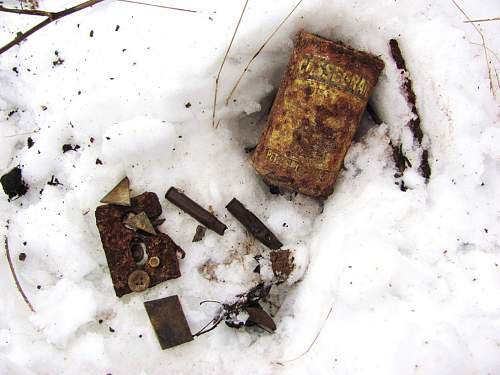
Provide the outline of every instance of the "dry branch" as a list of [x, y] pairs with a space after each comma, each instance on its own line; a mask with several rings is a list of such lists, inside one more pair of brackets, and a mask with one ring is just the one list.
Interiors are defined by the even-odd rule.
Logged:
[[225, 104], [228, 105], [229, 101], [236, 90], [242, 79], [244, 75], [249, 68], [249, 67], [254, 60], [261, 52], [272, 38], [279, 30], [282, 26], [289, 18], [294, 12], [297, 8], [302, 2], [304, 0], [299, 0], [298, 2], [289, 13], [266, 39], [264, 42], [248, 62], [243, 71], [231, 90], [228, 96], [226, 97]]
[[[0, 5], [0, 12], [20, 14], [23, 15], [42, 16], [47, 17], [46, 19], [25, 32], [18, 34], [17, 37], [0, 49], [0, 55], [14, 46], [17, 45], [34, 33], [53, 22], [71, 14], [87, 8], [97, 4], [105, 0], [88, 0], [78, 5], [58, 12], [52, 12], [34, 9], [28, 9], [6, 8]], [[129, 0], [117, 0], [119, 1], [143, 5], [156, 7], [186, 12], [196, 13], [196, 11], [194, 10], [172, 7], [153, 4]]]
[[218, 91], [218, 86], [220, 75], [226, 60], [229, 52], [231, 48], [238, 29], [246, 9], [249, 0], [246, 0], [235, 29], [221, 64], [218, 71], [215, 82], [215, 86], [213, 106], [212, 121], [212, 126], [216, 128], [215, 121], [216, 107], [217, 103]]
[[10, 252], [8, 244], [8, 239], [5, 235], [4, 239], [6, 254], [6, 255], [10, 269], [16, 285], [17, 289], [32, 312], [36, 312], [28, 299], [21, 286], [18, 279], [11, 259]]
[[15, 38], [0, 49], [0, 54], [1, 54], [23, 41], [37, 31], [57, 20], [74, 13], [87, 8], [103, 1], [104, 0], [89, 0], [73, 7], [57, 12], [48, 12], [37, 10], [15, 9], [0, 6], [0, 12], [16, 13], [20, 14], [42, 16], [46, 16], [47, 18], [24, 33], [21, 33]]

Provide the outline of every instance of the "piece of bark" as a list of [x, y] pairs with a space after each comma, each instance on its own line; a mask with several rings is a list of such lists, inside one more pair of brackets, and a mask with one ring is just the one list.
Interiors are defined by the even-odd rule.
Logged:
[[166, 192], [165, 198], [185, 212], [209, 229], [210, 229], [220, 235], [224, 235], [224, 232], [227, 228], [227, 226], [217, 219], [213, 214], [206, 210], [198, 204], [174, 187], [172, 187]]
[[271, 231], [266, 227], [264, 223], [260, 220], [239, 201], [235, 198], [233, 198], [226, 207], [231, 214], [256, 238], [267, 247], [273, 250], [278, 249], [283, 246], [283, 245]]

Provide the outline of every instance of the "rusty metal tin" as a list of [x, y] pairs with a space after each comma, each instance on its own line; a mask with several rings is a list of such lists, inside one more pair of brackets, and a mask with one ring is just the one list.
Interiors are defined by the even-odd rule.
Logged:
[[326, 197], [332, 193], [336, 178], [342, 167], [343, 160], [358, 126], [370, 95], [384, 66], [384, 62], [377, 57], [367, 53], [358, 51], [344, 45], [301, 31], [297, 36], [294, 49], [268, 119], [268, 124], [252, 157], [252, 163], [257, 172], [270, 184], [300, 192], [306, 195], [322, 198]]

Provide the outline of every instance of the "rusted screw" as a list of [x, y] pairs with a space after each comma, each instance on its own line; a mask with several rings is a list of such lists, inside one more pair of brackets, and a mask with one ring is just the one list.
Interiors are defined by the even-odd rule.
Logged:
[[148, 274], [144, 271], [142, 270], [135, 270], [129, 275], [128, 280], [128, 285], [131, 290], [135, 292], [141, 292], [145, 290], [149, 287], [150, 283], [150, 278]]
[[155, 256], [152, 256], [148, 261], [149, 266], [153, 268], [159, 267], [160, 261], [159, 257]]

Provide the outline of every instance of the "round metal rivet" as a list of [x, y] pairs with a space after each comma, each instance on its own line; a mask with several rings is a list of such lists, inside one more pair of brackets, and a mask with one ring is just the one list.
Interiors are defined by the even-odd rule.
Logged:
[[148, 274], [144, 271], [142, 270], [135, 270], [129, 275], [128, 280], [128, 285], [131, 290], [135, 292], [141, 292], [145, 290], [149, 287], [150, 283], [150, 278]]
[[155, 268], [159, 266], [160, 262], [160, 261], [159, 257], [155, 256], [154, 256], [149, 259], [148, 263], [150, 267]]

